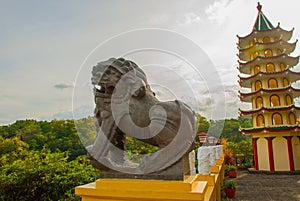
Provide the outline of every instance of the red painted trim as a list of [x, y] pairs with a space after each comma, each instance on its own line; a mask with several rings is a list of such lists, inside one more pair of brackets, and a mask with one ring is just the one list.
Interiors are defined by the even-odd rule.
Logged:
[[254, 166], [257, 171], [259, 167], [258, 162], [257, 146], [257, 138], [252, 138], [253, 153], [254, 159]]
[[268, 142], [268, 153], [269, 157], [270, 171], [274, 171], [274, 165], [273, 150], [272, 141], [272, 137], [269, 137], [267, 138]]
[[239, 90], [240, 96], [240, 97], [244, 97], [251, 96], [259, 94], [261, 94], [261, 92], [269, 93], [282, 92], [300, 92], [300, 89], [293, 88], [290, 84], [289, 86], [280, 88], [262, 88], [256, 91], [252, 92], [244, 93], [240, 91]]
[[238, 76], [242, 82], [243, 81], [254, 79], [257, 77], [262, 76], [272, 76], [282, 74], [280, 75], [285, 75], [287, 71], [288, 73], [289, 74], [300, 75], [300, 73], [298, 72], [291, 71], [290, 69], [285, 69], [284, 71], [270, 72], [264, 72], [260, 71], [259, 73], [252, 75], [248, 77], [243, 77], [239, 75]]
[[245, 62], [238, 61], [239, 65], [239, 68], [243, 68], [243, 67], [248, 65], [252, 63], [257, 61], [262, 60], [268, 62], [266, 61], [271, 61], [278, 58], [288, 59], [295, 60], [299, 61], [299, 56], [294, 57], [287, 55], [289, 54], [284, 53], [279, 55], [267, 57], [263, 56], [259, 56], [252, 60]]
[[[272, 112], [276, 111], [281, 112], [291, 110], [291, 109], [300, 110], [300, 107], [298, 107], [294, 105], [289, 105], [289, 106], [273, 107], [262, 107], [257, 109], [247, 110], [243, 110], [239, 109], [240, 113], [240, 115], [247, 115], [259, 113], [263, 110], [266, 112]], [[277, 96], [276, 93], [275, 95]]]
[[288, 136], [287, 139], [288, 152], [289, 160], [290, 167], [290, 171], [294, 171], [295, 170], [294, 167], [293, 153], [292, 144], [292, 137], [290, 136]]

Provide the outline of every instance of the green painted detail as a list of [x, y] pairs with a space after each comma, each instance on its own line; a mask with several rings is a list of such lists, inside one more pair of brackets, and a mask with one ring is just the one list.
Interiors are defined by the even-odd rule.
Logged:
[[288, 130], [298, 127], [294, 125], [284, 125], [282, 126], [266, 127], [258, 127], [246, 128], [242, 128], [239, 130], [246, 132], [257, 132], [261, 131], [265, 128], [270, 131], [272, 130], [273, 131], [277, 131]]
[[294, 126], [280, 126], [276, 127], [269, 127], [268, 130], [286, 130], [296, 127]]
[[254, 26], [255, 30], [263, 31], [266, 30], [270, 30], [274, 28], [274, 26], [272, 24], [262, 12], [259, 12]]
[[263, 127], [254, 127], [250, 128], [241, 128], [241, 131], [248, 132], [256, 132], [261, 131], [265, 128]]

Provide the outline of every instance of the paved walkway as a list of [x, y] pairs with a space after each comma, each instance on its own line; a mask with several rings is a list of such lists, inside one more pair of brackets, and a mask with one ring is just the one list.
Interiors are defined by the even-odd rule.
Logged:
[[[238, 177], [235, 179], [237, 184], [237, 189], [235, 197], [232, 201], [276, 201], [300, 201], [300, 175], [288, 175], [266, 174], [257, 174], [249, 173], [245, 170], [238, 170]], [[223, 198], [223, 200], [231, 200], [229, 199]]]

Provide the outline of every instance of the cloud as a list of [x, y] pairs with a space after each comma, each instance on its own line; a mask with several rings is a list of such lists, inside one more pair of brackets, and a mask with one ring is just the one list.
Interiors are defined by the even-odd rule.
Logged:
[[152, 25], [159, 25], [167, 23], [171, 17], [170, 15], [166, 14], [157, 14], [157, 15], [149, 17], [148, 23]]
[[59, 83], [54, 85], [54, 88], [59, 89], [73, 88], [74, 87], [74, 83], [70, 82], [68, 83]]
[[221, 23], [225, 22], [226, 16], [228, 13], [227, 14], [227, 9], [230, 4], [230, 1], [232, 0], [218, 0], [220, 1], [215, 1], [213, 4], [209, 5], [205, 12], [208, 16], [209, 21], [210, 20], [214, 20], [217, 21], [218, 24], [223, 24]]
[[176, 21], [179, 26], [187, 26], [192, 24], [193, 23], [200, 22], [202, 21], [201, 17], [193, 12], [191, 12], [184, 14], [184, 15], [183, 19], [179, 20]]

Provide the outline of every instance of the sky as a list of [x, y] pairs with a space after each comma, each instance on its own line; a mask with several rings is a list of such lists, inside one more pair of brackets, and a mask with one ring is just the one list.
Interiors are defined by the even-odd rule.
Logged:
[[[155, 0], [151, 1], [141, 0], [112, 1], [97, 0], [81, 1], [83, 0], [45, 1], [30, 0], [24, 1], [7, 1], [1, 0], [0, 15], [0, 45], [0, 125], [12, 123], [20, 119], [35, 119], [39, 120], [68, 119], [92, 114], [93, 108], [92, 86], [90, 82], [90, 73], [93, 66], [98, 62], [113, 57], [123, 57], [134, 61], [146, 72], [149, 82], [160, 100], [180, 99], [187, 103], [195, 110], [209, 119], [234, 118], [238, 117], [238, 108], [243, 106], [238, 99], [237, 40], [237, 35], [244, 36], [251, 32], [257, 15], [257, 1], [251, 0], [212, 0], [208, 1], [200, 0]], [[296, 0], [270, 1], [265, 0], [259, 2], [264, 6], [262, 10], [275, 27], [279, 21], [282, 28], [289, 30], [295, 28], [291, 43], [300, 37], [300, 14]], [[292, 56], [300, 55], [298, 46]]]

